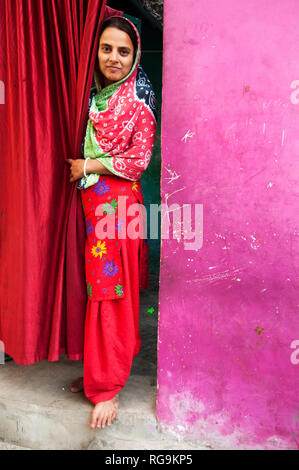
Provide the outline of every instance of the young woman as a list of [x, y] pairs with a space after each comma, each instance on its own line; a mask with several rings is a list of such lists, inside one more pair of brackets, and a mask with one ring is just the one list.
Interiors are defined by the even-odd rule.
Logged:
[[69, 387], [72, 392], [83, 390], [87, 398], [95, 404], [90, 421], [91, 428], [108, 426], [116, 416], [118, 408], [118, 392], [123, 389], [129, 376], [133, 358], [139, 353], [141, 342], [139, 327], [139, 290], [148, 287], [148, 247], [144, 232], [144, 219], [140, 219], [136, 236], [132, 227], [136, 225], [136, 205], [144, 204], [140, 179], [150, 160], [155, 139], [156, 125], [156, 100], [149, 81], [139, 64], [141, 51], [138, 31], [130, 21], [121, 17], [111, 17], [103, 23], [100, 32], [98, 59], [94, 74], [95, 86], [91, 92], [87, 127], [84, 142], [84, 159], [67, 159], [70, 166], [70, 182], [80, 180], [77, 188], [81, 191], [82, 202], [86, 223], [85, 267], [88, 294], [84, 338], [84, 377], [77, 380]]

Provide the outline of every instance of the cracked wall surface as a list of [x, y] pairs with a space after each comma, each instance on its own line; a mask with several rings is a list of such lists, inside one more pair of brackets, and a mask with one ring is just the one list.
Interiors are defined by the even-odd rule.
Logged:
[[[240, 5], [239, 0], [200, 0], [164, 0], [164, 19], [161, 203], [168, 206], [169, 218], [175, 214], [183, 216], [183, 208], [190, 204], [194, 215], [196, 204], [203, 204], [203, 243], [201, 249], [185, 250], [184, 224], [171, 224], [169, 239], [162, 238], [159, 288], [158, 385], [157, 416], [160, 423], [179, 435], [218, 447], [232, 448], [299, 449], [299, 411], [298, 406], [299, 368], [298, 264], [299, 260], [298, 205], [299, 92], [297, 45], [299, 39], [296, 1], [271, 2], [271, 17], [268, 0], [251, 0]], [[190, 226], [194, 229], [197, 219], [193, 214]], [[171, 212], [171, 205], [177, 204], [178, 209]], [[162, 230], [167, 221], [166, 216], [162, 221]]]

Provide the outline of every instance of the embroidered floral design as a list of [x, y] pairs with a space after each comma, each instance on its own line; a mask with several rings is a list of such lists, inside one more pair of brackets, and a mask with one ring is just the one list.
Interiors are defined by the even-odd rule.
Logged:
[[[103, 195], [98, 194], [94, 191], [96, 184], [88, 189], [85, 194], [82, 190], [82, 203], [85, 204], [85, 215], [86, 239], [85, 243], [86, 251], [86, 284], [87, 292], [86, 296], [89, 301], [100, 301], [106, 299], [114, 299], [121, 300], [126, 293], [124, 281], [125, 275], [122, 264], [123, 260], [120, 255], [122, 243], [118, 238], [126, 231], [126, 221], [119, 213], [119, 204], [117, 204], [119, 194], [123, 195], [131, 201], [135, 203], [137, 193], [136, 189], [141, 187], [139, 181], [125, 181], [118, 179], [113, 180], [105, 176], [103, 181], [103, 177], [101, 177], [102, 188], [105, 192], [105, 186], [110, 185], [109, 192]], [[115, 219], [114, 229], [111, 235], [114, 240], [108, 240], [105, 236], [101, 237], [96, 236], [96, 225], [102, 218], [104, 203], [107, 214], [104, 217]], [[140, 266], [139, 277], [139, 285], [141, 289], [146, 287], [147, 273], [146, 273], [148, 261], [144, 251], [145, 247], [148, 243], [148, 240], [142, 240], [139, 251]], [[102, 232], [108, 236], [108, 224], [101, 228], [106, 231]], [[98, 207], [102, 208], [100, 217], [95, 213]], [[99, 184], [97, 193], [102, 191]], [[138, 197], [139, 202], [143, 199]]]
[[107, 193], [110, 189], [110, 186], [106, 184], [106, 180], [104, 179], [100, 179], [98, 183], [94, 186], [93, 192], [95, 192], [97, 196], [98, 194], [103, 195]]
[[92, 297], [92, 284], [91, 286], [90, 282], [88, 282], [87, 287], [87, 293], [89, 297]]
[[138, 191], [138, 185], [136, 181], [134, 181], [132, 185], [132, 190], [137, 191]]
[[106, 202], [103, 206], [103, 213], [109, 214], [116, 213], [118, 202], [116, 202], [116, 199], [113, 199], [110, 203]]
[[105, 277], [106, 279], [108, 275], [112, 277], [118, 272], [118, 266], [116, 265], [114, 265], [114, 260], [110, 261], [112, 262], [107, 261], [104, 268], [102, 272], [105, 273]]
[[86, 226], [86, 230], [88, 235], [91, 235], [94, 229], [94, 227], [91, 222], [91, 219], [89, 219], [88, 221], [87, 219]]
[[123, 295], [123, 286], [119, 284], [115, 286], [115, 290], [117, 295], [119, 296]]
[[106, 242], [101, 242], [100, 239], [97, 243], [97, 245], [92, 247], [91, 252], [94, 257], [98, 257], [102, 258], [103, 254], [105, 254], [107, 253]]

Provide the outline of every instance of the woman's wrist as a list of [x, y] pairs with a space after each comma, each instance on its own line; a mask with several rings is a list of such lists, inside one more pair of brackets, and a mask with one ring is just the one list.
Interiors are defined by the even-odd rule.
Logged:
[[96, 173], [98, 172], [94, 170], [96, 170], [96, 166], [94, 164], [95, 160], [90, 158], [86, 163], [85, 170], [86, 170], [86, 174]]
[[85, 158], [87, 159], [83, 159], [83, 173], [84, 177], [87, 177], [88, 173], [88, 172], [87, 168], [88, 162], [90, 159], [90, 157]]

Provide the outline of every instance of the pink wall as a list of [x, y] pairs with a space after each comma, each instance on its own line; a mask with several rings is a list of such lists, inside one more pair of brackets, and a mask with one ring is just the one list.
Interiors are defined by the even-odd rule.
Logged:
[[[299, 87], [299, 51], [298, 0], [222, 0], [165, 0], [163, 105], [162, 114], [162, 202], [185, 204], [203, 204], [203, 247], [192, 251], [184, 249], [184, 240], [163, 240], [161, 256], [158, 355], [158, 387], [157, 416], [162, 426], [176, 434], [224, 448], [299, 448], [299, 350], [298, 247], [298, 213]], [[298, 339], [297, 349], [291, 349], [291, 343]]]

